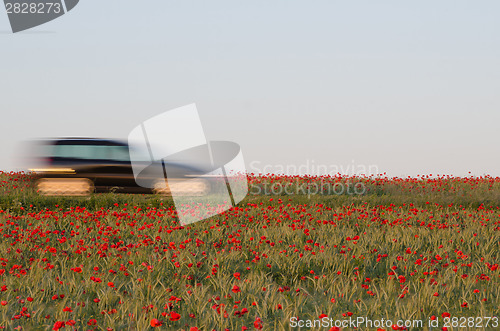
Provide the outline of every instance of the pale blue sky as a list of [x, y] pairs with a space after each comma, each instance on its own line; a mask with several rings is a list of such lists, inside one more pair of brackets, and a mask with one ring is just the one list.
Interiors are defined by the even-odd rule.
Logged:
[[271, 1], [176, 1], [82, 0], [79, 5], [63, 17], [23, 33], [11, 34], [6, 12], [0, 8], [0, 169], [12, 169], [16, 142], [33, 137], [62, 136], [93, 136], [126, 138], [130, 130], [142, 121], [170, 109], [196, 102], [208, 139], [236, 141], [241, 145], [249, 171], [257, 165], [298, 166], [308, 163], [340, 166], [359, 165], [376, 165], [380, 171], [396, 176], [434, 173], [464, 175], [468, 173], [500, 175], [499, 133], [500, 113], [500, 26], [498, 1]]

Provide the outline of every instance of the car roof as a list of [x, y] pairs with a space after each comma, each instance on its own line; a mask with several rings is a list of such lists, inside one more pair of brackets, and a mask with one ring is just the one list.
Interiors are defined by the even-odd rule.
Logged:
[[40, 141], [51, 144], [58, 145], [79, 145], [83, 144], [88, 145], [99, 145], [122, 146], [128, 146], [128, 143], [124, 141], [116, 139], [103, 138], [81, 137], [61, 137], [59, 138], [50, 138], [40, 139]]

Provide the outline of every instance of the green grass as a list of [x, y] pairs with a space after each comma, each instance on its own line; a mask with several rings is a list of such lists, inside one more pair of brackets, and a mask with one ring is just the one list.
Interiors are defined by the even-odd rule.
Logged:
[[[7, 290], [0, 292], [0, 301], [7, 301], [5, 306], [0, 305], [0, 327], [51, 331], [56, 321], [75, 321], [75, 326], [66, 328], [106, 330], [147, 330], [153, 317], [163, 321], [162, 329], [240, 330], [244, 326], [253, 329], [257, 318], [261, 319], [264, 331], [290, 329], [290, 318], [317, 319], [322, 313], [335, 320], [354, 318], [420, 320], [427, 326], [430, 316], [436, 316], [443, 327], [443, 312], [457, 318], [499, 316], [499, 232], [500, 216], [497, 184], [483, 179], [472, 186], [468, 182], [429, 184], [416, 192], [417, 185], [388, 181], [380, 187], [373, 184], [364, 195], [315, 195], [249, 196], [234, 209], [210, 219], [186, 226], [178, 225], [171, 199], [154, 196], [100, 194], [85, 198], [57, 197], [42, 197], [29, 190], [0, 194], [0, 233], [3, 237], [0, 247], [0, 286], [5, 285]], [[171, 321], [168, 314], [173, 311], [180, 314], [180, 320]], [[31, 316], [17, 318], [24, 306]], [[249, 310], [240, 317], [234, 314], [244, 308]], [[495, 330], [491, 325], [477, 329]], [[95, 326], [86, 324], [93, 319], [97, 320]], [[64, 298], [51, 299], [62, 293]], [[73, 270], [81, 266], [81, 273]]]

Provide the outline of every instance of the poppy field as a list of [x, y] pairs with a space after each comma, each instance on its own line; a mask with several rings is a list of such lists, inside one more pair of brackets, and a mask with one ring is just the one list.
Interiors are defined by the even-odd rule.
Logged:
[[[296, 328], [319, 330], [351, 330], [353, 325], [335, 325], [336, 321], [355, 320], [359, 318], [391, 322], [373, 326], [357, 325], [358, 330], [494, 330], [499, 328], [500, 299], [500, 177], [479, 177], [422, 176], [403, 178], [389, 178], [385, 176], [308, 176], [249, 175], [249, 195], [235, 207], [210, 219], [183, 226], [179, 223], [171, 200], [152, 195], [96, 194], [90, 197], [41, 197], [34, 192], [31, 178], [28, 174], [0, 172], [0, 328], [10, 330], [284, 330]], [[300, 188], [281, 191], [278, 187]], [[408, 322], [420, 320], [423, 326]], [[338, 184], [335, 191], [327, 189]]]

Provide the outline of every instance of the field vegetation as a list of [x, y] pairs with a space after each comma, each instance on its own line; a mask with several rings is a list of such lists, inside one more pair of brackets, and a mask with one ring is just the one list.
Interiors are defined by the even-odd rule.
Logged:
[[[33, 187], [33, 177], [22, 173], [0, 173], [0, 327], [9, 330], [145, 330], [152, 328], [167, 330], [291, 330], [290, 321], [327, 320], [331, 323], [325, 330], [353, 329], [335, 325], [335, 321], [354, 319], [391, 320], [392, 324], [371, 328], [361, 324], [357, 329], [414, 330], [428, 329], [429, 320], [439, 321], [436, 330], [498, 329], [500, 287], [499, 252], [500, 236], [500, 178], [480, 177], [421, 176], [404, 178], [341, 176], [308, 177], [304, 176], [249, 175], [250, 194], [238, 206], [215, 217], [185, 226], [179, 224], [173, 204], [169, 198], [152, 195], [96, 194], [89, 197], [41, 197]], [[422, 320], [424, 327], [395, 325], [398, 320]], [[466, 320], [465, 329], [456, 324], [473, 317], [473, 324]], [[321, 329], [318, 325], [309, 327], [303, 329]]]

